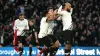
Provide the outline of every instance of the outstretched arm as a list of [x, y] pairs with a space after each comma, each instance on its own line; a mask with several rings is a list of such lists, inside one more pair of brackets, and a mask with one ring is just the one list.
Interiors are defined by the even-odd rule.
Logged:
[[59, 8], [57, 13], [61, 15], [63, 14], [62, 9], [62, 4]]

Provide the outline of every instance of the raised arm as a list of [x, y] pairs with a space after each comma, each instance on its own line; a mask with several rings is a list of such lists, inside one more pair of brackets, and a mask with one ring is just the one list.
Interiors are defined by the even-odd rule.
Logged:
[[71, 8], [71, 15], [73, 11], [73, 8]]
[[63, 14], [62, 9], [62, 4], [59, 8], [57, 13], [61, 15]]

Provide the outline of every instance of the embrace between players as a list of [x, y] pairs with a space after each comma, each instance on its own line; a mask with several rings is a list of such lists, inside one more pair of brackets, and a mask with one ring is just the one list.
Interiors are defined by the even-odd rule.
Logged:
[[[72, 33], [73, 35], [72, 28], [73, 28], [72, 25], [72, 16], [71, 18], [72, 11], [71, 4], [69, 3], [64, 3], [64, 5], [59, 7], [60, 8], [55, 10], [52, 8], [48, 8], [44, 13], [44, 15], [41, 20], [40, 25], [40, 30], [38, 35], [37, 32], [37, 31], [34, 25], [34, 23], [35, 21], [31, 19], [28, 21], [25, 19], [24, 18], [24, 14], [20, 14], [19, 17], [19, 19], [15, 20], [14, 31], [17, 29], [18, 44], [19, 48], [19, 56], [22, 56], [23, 51], [23, 47], [24, 43], [27, 43], [24, 41], [27, 40], [29, 44], [29, 52], [30, 56], [32, 56], [32, 46], [36, 45], [37, 47], [40, 51], [41, 52], [37, 55], [40, 56], [41, 56], [42, 52], [44, 56], [56, 56], [56, 53], [59, 48], [60, 44], [57, 38], [53, 33], [54, 29], [53, 31], [54, 25], [54, 20], [62, 20], [63, 29], [61, 35], [61, 36], [63, 39], [65, 43], [65, 49], [64, 53], [65, 51], [65, 56], [70, 56], [71, 49], [73, 36]], [[27, 34], [31, 35], [26, 39], [25, 38], [24, 34], [28, 29], [29, 33]], [[44, 45], [44, 48], [41, 48], [40, 45]]]

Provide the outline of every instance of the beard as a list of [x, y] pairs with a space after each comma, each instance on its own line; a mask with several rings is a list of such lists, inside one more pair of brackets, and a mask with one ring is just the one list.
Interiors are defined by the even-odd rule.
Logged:
[[67, 9], [68, 12], [70, 12], [70, 9]]

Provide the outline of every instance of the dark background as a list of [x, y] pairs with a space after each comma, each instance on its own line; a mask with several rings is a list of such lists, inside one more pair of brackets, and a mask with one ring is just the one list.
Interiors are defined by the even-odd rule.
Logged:
[[[74, 8], [72, 16], [73, 17], [74, 27], [74, 33], [73, 37], [74, 37], [73, 41], [73, 45], [76, 46], [100, 46], [100, 0], [0, 0], [0, 45], [5, 46], [14, 46], [12, 45], [13, 39], [13, 35], [12, 22], [16, 19], [18, 18], [19, 13], [23, 13], [25, 14], [25, 18], [29, 19], [32, 18], [36, 20], [36, 25], [39, 32], [40, 21], [44, 10], [48, 9], [46, 8], [51, 6], [53, 6], [51, 7], [57, 8], [62, 4], [67, 1], [69, 1], [72, 5], [73, 9]], [[58, 37], [58, 38], [62, 45], [64, 45], [63, 41], [62, 41], [60, 36], [59, 38], [60, 31], [61, 33], [61, 27], [62, 29], [61, 23], [57, 21], [55, 21], [55, 24], [59, 24], [55, 27], [56, 31], [55, 33]]]

